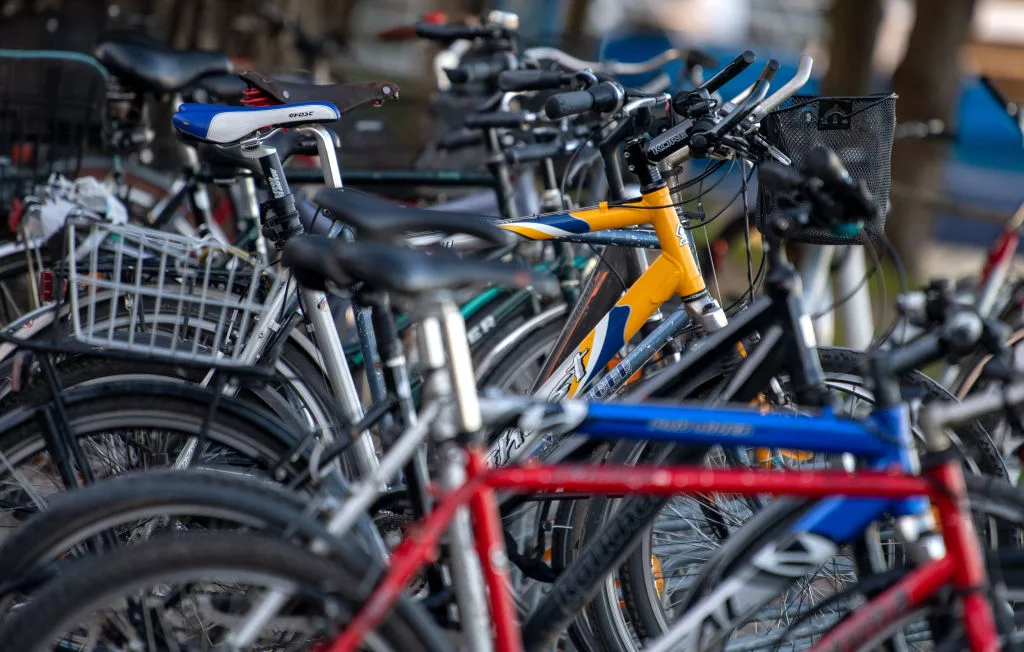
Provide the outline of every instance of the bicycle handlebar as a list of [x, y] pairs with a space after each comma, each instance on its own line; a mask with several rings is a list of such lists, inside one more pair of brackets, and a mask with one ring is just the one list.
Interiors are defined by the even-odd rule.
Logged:
[[559, 137], [551, 141], [543, 143], [535, 143], [523, 145], [511, 148], [506, 151], [506, 159], [509, 163], [518, 164], [540, 161], [545, 159], [559, 157], [565, 150], [565, 145]]
[[802, 55], [799, 60], [796, 74], [785, 84], [758, 106], [750, 115], [750, 122], [758, 122], [767, 114], [780, 106], [798, 92], [809, 80], [813, 66], [813, 58], [808, 55]]
[[573, 82], [573, 75], [553, 70], [507, 70], [499, 73], [497, 83], [499, 89], [506, 92], [512, 92], [556, 89]]
[[720, 71], [693, 90], [697, 91], [706, 90], [709, 94], [717, 91], [728, 82], [732, 80], [752, 64], [756, 59], [755, 53], [750, 50], [746, 50], [720, 70]]
[[492, 83], [502, 72], [510, 69], [515, 63], [512, 57], [504, 54], [499, 54], [490, 58], [472, 60], [460, 63], [457, 68], [445, 68], [444, 71], [451, 83], [456, 85], [481, 82], [486, 83]]
[[575, 71], [589, 69], [597, 72], [620, 76], [645, 74], [654, 71], [671, 62], [682, 59], [689, 68], [695, 65], [704, 65], [710, 61], [712, 66], [715, 58], [697, 50], [669, 49], [646, 61], [632, 63], [626, 62], [603, 62], [582, 60], [553, 47], [537, 47], [527, 49], [524, 53], [524, 58], [538, 60], [550, 61], [568, 70]]
[[546, 102], [544, 106], [544, 111], [548, 118], [554, 120], [590, 111], [605, 113], [614, 111], [620, 107], [625, 97], [624, 89], [617, 82], [602, 82], [589, 89], [552, 95]]
[[500, 37], [505, 35], [505, 29], [492, 26], [488, 27], [453, 24], [437, 24], [426, 22], [420, 22], [415, 25], [415, 35], [425, 39], [446, 42], [463, 39], [468, 40], [476, 38]]
[[472, 129], [513, 128], [519, 127], [529, 122], [533, 121], [536, 115], [525, 111], [510, 111], [506, 112], [477, 113], [466, 116], [465, 121], [466, 127]]

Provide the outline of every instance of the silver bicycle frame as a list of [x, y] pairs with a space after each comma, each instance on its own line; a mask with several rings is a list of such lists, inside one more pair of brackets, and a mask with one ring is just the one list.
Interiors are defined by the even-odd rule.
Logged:
[[[339, 402], [344, 417], [352, 424], [362, 421], [363, 411], [357, 387], [349, 369], [334, 317], [325, 293], [300, 288], [299, 296], [304, 315], [309, 322], [332, 392]], [[344, 455], [356, 477], [371, 477], [379, 466], [376, 451], [369, 431], [363, 431]], [[325, 180], [330, 187], [341, 187], [341, 176], [331, 136], [319, 124], [300, 128], [316, 138]], [[268, 320], [259, 324], [243, 350], [242, 359], [253, 365], [265, 350], [272, 331], [281, 325]], [[189, 466], [199, 440], [191, 439], [174, 462], [175, 469]], [[280, 313], [286, 301], [288, 284], [284, 283], [281, 290], [269, 302], [276, 308], [268, 314]], [[261, 144], [258, 148], [249, 150], [266, 152], [270, 148]], [[331, 440], [331, 433], [324, 432], [325, 439]], [[204, 383], [208, 383], [211, 376]]]

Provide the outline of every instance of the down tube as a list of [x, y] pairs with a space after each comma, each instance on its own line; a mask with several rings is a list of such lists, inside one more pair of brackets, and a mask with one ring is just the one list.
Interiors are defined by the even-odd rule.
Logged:
[[549, 401], [556, 401], [575, 396], [592, 380], [639, 330], [661, 305], [675, 294], [678, 272], [676, 268], [665, 256], [659, 256], [651, 266], [631, 287], [583, 340], [572, 355], [562, 361], [554, 372], [533, 395], [538, 398]]

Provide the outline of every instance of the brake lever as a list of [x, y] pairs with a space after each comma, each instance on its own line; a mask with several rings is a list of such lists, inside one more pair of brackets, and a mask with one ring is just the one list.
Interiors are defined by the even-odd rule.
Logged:
[[748, 136], [752, 143], [759, 147], [769, 156], [774, 160], [779, 163], [786, 166], [792, 166], [793, 162], [789, 157], [759, 134], [755, 133]]

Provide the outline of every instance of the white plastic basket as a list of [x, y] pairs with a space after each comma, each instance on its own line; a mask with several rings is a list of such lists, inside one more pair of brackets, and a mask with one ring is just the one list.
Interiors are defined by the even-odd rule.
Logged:
[[209, 364], [216, 367], [247, 365], [242, 356], [247, 341], [260, 319], [273, 319], [274, 297], [283, 290], [280, 276], [242, 251], [210, 240], [201, 240], [133, 225], [119, 225], [75, 218], [67, 221], [65, 272], [73, 339], [88, 345], [184, 362]]

